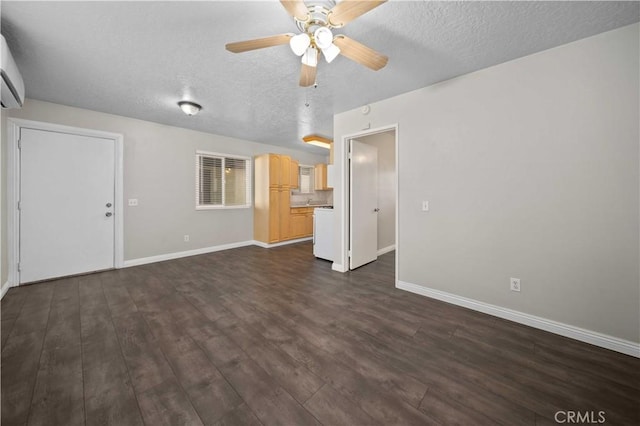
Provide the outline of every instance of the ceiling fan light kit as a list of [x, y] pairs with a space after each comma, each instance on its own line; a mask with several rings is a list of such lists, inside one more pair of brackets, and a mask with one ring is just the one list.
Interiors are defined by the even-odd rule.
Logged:
[[340, 54], [353, 61], [361, 64], [373, 70], [378, 70], [384, 67], [388, 61], [387, 57], [362, 44], [343, 35], [334, 36], [332, 29], [341, 28], [347, 23], [382, 4], [388, 0], [344, 0], [337, 4], [334, 0], [311, 0], [306, 3], [302, 0], [281, 0], [281, 4], [293, 18], [301, 33], [296, 35], [290, 34], [282, 34], [258, 39], [226, 44], [226, 49], [235, 53], [280, 45], [288, 43], [294, 54], [301, 57], [301, 64], [300, 85], [304, 87], [314, 85], [316, 78], [317, 58], [320, 50], [329, 64]]

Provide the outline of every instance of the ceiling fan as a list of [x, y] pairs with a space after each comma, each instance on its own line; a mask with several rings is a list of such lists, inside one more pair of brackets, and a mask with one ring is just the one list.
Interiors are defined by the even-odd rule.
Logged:
[[289, 33], [227, 44], [226, 49], [231, 52], [239, 53], [269, 47], [288, 44], [296, 55], [301, 57], [302, 64], [299, 85], [305, 87], [315, 84], [318, 60], [321, 51], [328, 64], [340, 54], [373, 70], [378, 70], [384, 67], [388, 61], [388, 57], [344, 35], [333, 35], [332, 29], [341, 28], [349, 22], [387, 1], [388, 0], [344, 0], [337, 4], [334, 0], [310, 0], [307, 5], [303, 0], [280, 0], [281, 4], [294, 19], [301, 33], [296, 35]]

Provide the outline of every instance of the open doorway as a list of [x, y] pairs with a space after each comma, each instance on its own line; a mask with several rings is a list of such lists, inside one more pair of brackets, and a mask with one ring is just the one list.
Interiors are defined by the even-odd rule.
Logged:
[[[395, 250], [398, 230], [397, 216], [397, 129], [392, 127], [353, 135], [346, 141], [348, 149], [347, 188], [348, 241], [349, 261], [348, 269], [353, 270], [365, 264], [375, 261], [377, 257]], [[397, 252], [395, 264], [397, 268]]]

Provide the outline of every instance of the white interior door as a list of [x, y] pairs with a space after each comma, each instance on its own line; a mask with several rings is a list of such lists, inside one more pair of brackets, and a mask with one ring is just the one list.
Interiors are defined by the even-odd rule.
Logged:
[[73, 134], [22, 128], [20, 142], [20, 253], [19, 258], [21, 283], [29, 282], [105, 269], [114, 268], [114, 244], [115, 150], [115, 140]]
[[351, 253], [350, 260], [350, 269], [354, 269], [377, 259], [377, 234], [378, 208], [377, 204], [378, 196], [378, 179], [377, 148], [351, 139], [350, 144], [351, 159], [350, 164], [350, 249]]

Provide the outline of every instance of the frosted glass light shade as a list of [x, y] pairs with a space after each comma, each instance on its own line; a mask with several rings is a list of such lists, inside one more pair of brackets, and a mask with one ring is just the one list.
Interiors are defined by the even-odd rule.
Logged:
[[191, 116], [195, 115], [200, 111], [202, 107], [199, 105], [195, 103], [187, 101], [180, 101], [182, 102], [178, 102], [178, 104], [182, 111], [187, 115]]
[[317, 53], [318, 55], [316, 48], [312, 46], [309, 46], [302, 57], [302, 63], [308, 66], [312, 67], [316, 67], [317, 65]]
[[329, 47], [322, 49], [323, 54], [327, 63], [331, 63], [340, 53], [341, 52], [339, 47], [332, 43], [331, 43]]
[[329, 47], [333, 42], [333, 35], [330, 29], [326, 27], [320, 27], [314, 31], [314, 36], [315, 44], [322, 50]]
[[292, 50], [297, 56], [303, 55], [309, 46], [311, 41], [309, 35], [305, 33], [301, 33], [291, 38], [289, 43]]

